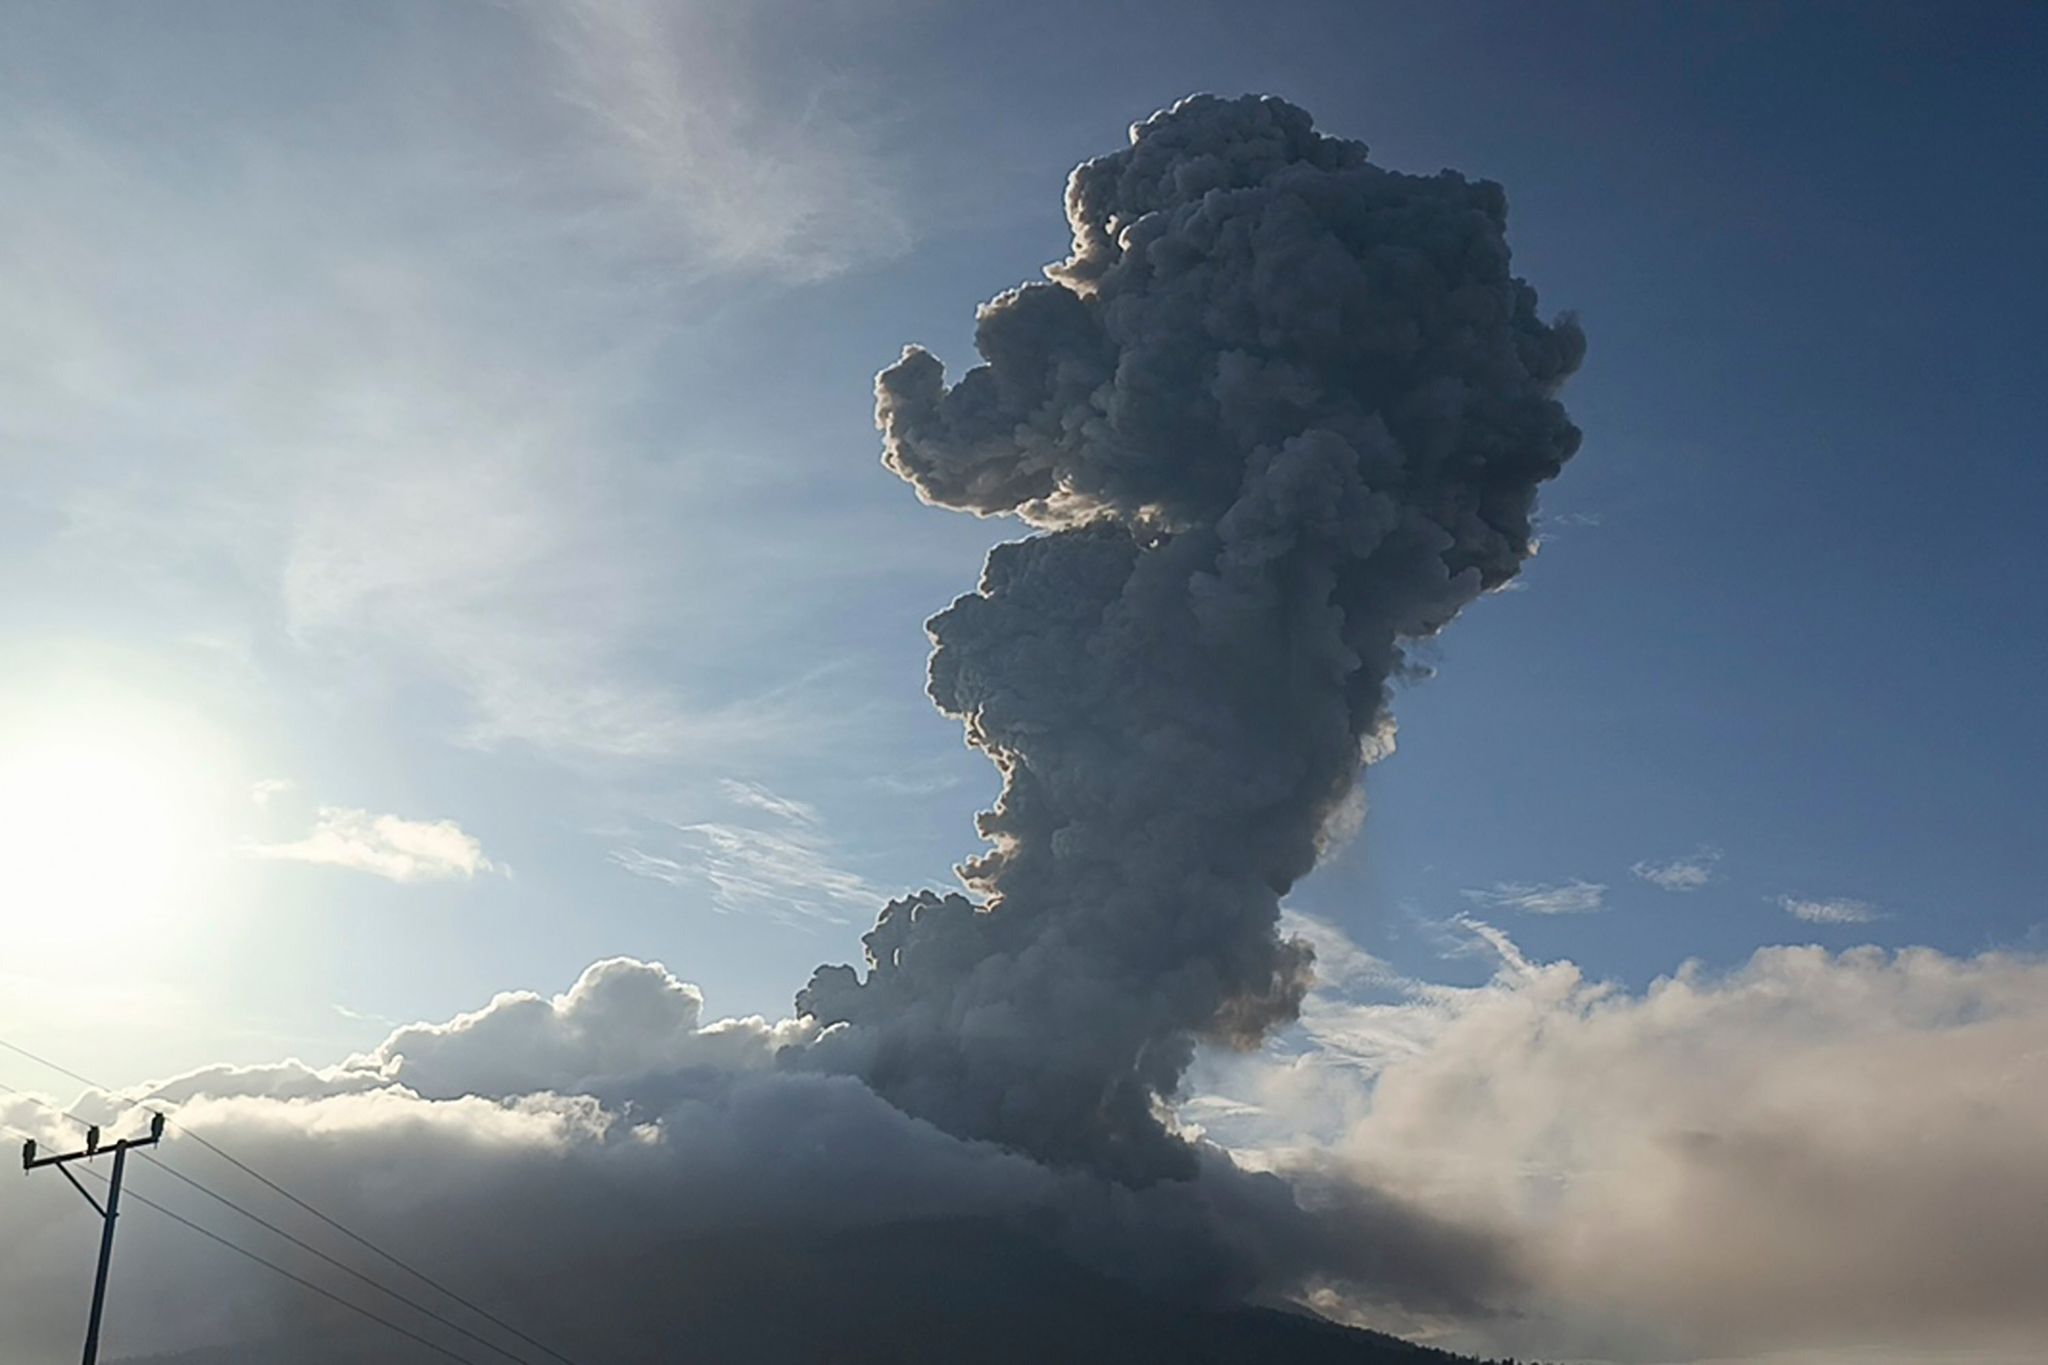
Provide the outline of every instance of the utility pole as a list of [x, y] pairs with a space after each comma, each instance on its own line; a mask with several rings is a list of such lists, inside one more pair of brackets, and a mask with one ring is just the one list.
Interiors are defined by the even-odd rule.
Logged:
[[[162, 1140], [166, 1120], [162, 1114], [152, 1114], [148, 1137], [121, 1139], [108, 1148], [100, 1146], [100, 1127], [90, 1125], [83, 1151], [38, 1157], [38, 1144], [31, 1138], [24, 1145], [23, 1166], [25, 1171], [54, 1166], [100, 1216], [103, 1224], [95, 1284], [84, 1348], [83, 1365], [97, 1365], [101, 1327], [127, 1153], [130, 1149], [154, 1146]], [[112, 1152], [113, 1165], [105, 1206], [101, 1205], [66, 1167], [69, 1163], [91, 1159]]]

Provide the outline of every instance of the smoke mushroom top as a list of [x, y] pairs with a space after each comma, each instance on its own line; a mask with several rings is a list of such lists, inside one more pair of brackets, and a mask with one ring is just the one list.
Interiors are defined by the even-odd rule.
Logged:
[[869, 968], [820, 967], [797, 1007], [828, 1030], [808, 1051], [813, 1063], [854, 1072], [898, 1106], [945, 1129], [1137, 1184], [1195, 1174], [1198, 1155], [1159, 1118], [1200, 1041], [1246, 1047], [1294, 1016], [1311, 977], [1311, 950], [1277, 931], [1280, 898], [1316, 863], [1326, 829], [1390, 734], [1389, 691], [1408, 642], [1434, 635], [1477, 595], [1509, 582], [1531, 552], [1535, 492], [1574, 453], [1580, 437], [1555, 396], [1584, 354], [1583, 334], [1569, 317], [1542, 322], [1534, 290], [1510, 273], [1504, 191], [1451, 172], [1416, 177], [1373, 166], [1362, 143], [1318, 134], [1307, 112], [1276, 98], [1196, 96], [1133, 127], [1129, 148], [1079, 166], [1066, 189], [1072, 254], [981, 308], [975, 343], [984, 361], [949, 388], [937, 358], [913, 346], [876, 381], [886, 463], [930, 503], [984, 515], [1016, 515], [1040, 533], [991, 552], [979, 588], [932, 619], [929, 694], [1001, 771], [1004, 790], [977, 827], [992, 847], [960, 869], [973, 898], [925, 892], [890, 903], [865, 941]]

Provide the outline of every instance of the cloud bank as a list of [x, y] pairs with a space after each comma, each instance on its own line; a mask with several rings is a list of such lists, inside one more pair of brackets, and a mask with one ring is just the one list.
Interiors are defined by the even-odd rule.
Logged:
[[[1210, 1178], [1134, 1191], [1089, 1173], [1056, 1171], [993, 1144], [956, 1139], [890, 1105], [859, 1080], [778, 1064], [816, 1031], [810, 1020], [703, 1019], [701, 994], [659, 965], [618, 959], [597, 963], [560, 996], [511, 993], [445, 1023], [412, 1025], [340, 1066], [213, 1067], [115, 1098], [91, 1092], [65, 1106], [120, 1133], [140, 1120], [125, 1100], [146, 1101], [417, 1265], [460, 1268], [459, 1281], [532, 1333], [583, 1359], [667, 1359], [666, 1341], [691, 1327], [686, 1306], [654, 1293], [620, 1313], [603, 1307], [619, 1266], [666, 1266], [694, 1239], [764, 1236], [803, 1247], [838, 1230], [937, 1217], [993, 1219], [1095, 1265], [1184, 1298], [1217, 1302], [1319, 1273], [1442, 1307], [1471, 1302], [1472, 1290], [1505, 1273], [1478, 1240], [1381, 1195], [1332, 1186], [1312, 1213], [1281, 1180], [1237, 1170], [1212, 1150]], [[264, 1341], [349, 1325], [315, 1298], [258, 1274], [227, 1273], [173, 1225], [139, 1207], [122, 1230], [123, 1301], [149, 1308], [121, 1339], [166, 1351]], [[9, 1214], [11, 1236], [0, 1254], [0, 1353], [12, 1360], [55, 1356], [74, 1336], [76, 1197], [53, 1182], [28, 1182]], [[227, 1215], [141, 1163], [132, 1188], [171, 1209], [222, 1227]], [[176, 1168], [247, 1199], [261, 1193], [175, 1132], [166, 1157]], [[0, 1125], [54, 1142], [77, 1138], [62, 1119], [30, 1100], [0, 1093]], [[290, 1262], [289, 1251], [236, 1224], [236, 1236]]]
[[[1497, 1235], [1528, 1280], [1517, 1322], [1464, 1324], [1449, 1340], [1526, 1355], [1629, 1360], [1701, 1359], [1882, 1343], [1902, 1362], [1937, 1348], [1978, 1350], [2000, 1360], [2048, 1334], [2048, 1309], [2037, 1290], [2048, 1257], [2048, 1170], [2037, 1157], [2048, 1137], [2048, 961], [1995, 953], [1960, 959], [1927, 949], [1774, 947], [1724, 975], [1688, 965], [1637, 995], [1585, 976], [1569, 962], [1534, 964], [1513, 953], [1488, 985], [1464, 990], [1402, 980], [1363, 954], [1304, 1007], [1302, 1039], [1257, 1059], [1219, 1063], [1204, 1126], [1250, 1161], [1334, 1166], [1376, 1186], [1402, 1190], [1435, 1216]], [[1315, 927], [1319, 944], [1343, 939], [1328, 925]]]
[[[1723, 975], [1688, 966], [1637, 994], [1510, 951], [1487, 985], [1455, 989], [1402, 979], [1323, 922], [1289, 918], [1319, 948], [1323, 983], [1304, 1000], [1300, 1026], [1256, 1054], [1207, 1053], [1196, 1071], [1204, 1092], [1183, 1111], [1237, 1157], [1207, 1147], [1202, 1179], [1133, 1188], [942, 1132], [888, 1104], [858, 1080], [783, 1065], [816, 1030], [809, 1020], [705, 1019], [700, 992], [655, 963], [601, 961], [557, 997], [514, 992], [440, 1024], [411, 1025], [341, 1066], [216, 1067], [133, 1092], [419, 1265], [461, 1268], [460, 1286], [577, 1357], [660, 1358], [672, 1323], [657, 1294], [628, 1314], [596, 1312], [610, 1267], [680, 1256], [693, 1239], [761, 1233], [798, 1247], [879, 1222], [948, 1215], [998, 1219], [1096, 1265], [1165, 1277], [1174, 1291], [1208, 1297], [1290, 1286], [1326, 1312], [1423, 1334], [1439, 1344], [1559, 1359], [1779, 1359], [1859, 1342], [1887, 1343], [1871, 1360], [2021, 1360], [2048, 1327], [2038, 1288], [2048, 1237], [2037, 1211], [2048, 1201], [2048, 961], [2011, 955], [1773, 947]], [[147, 1209], [123, 1219], [123, 1303], [149, 1306], [121, 1339], [169, 1349], [346, 1328], [300, 1291], [214, 1258]], [[90, 1263], [91, 1228], [68, 1189], [30, 1180], [10, 1200], [10, 1239], [0, 1253], [0, 1355], [54, 1357], [76, 1343], [76, 1265]], [[31, 1100], [0, 1094], [0, 1124], [54, 1141], [77, 1136]], [[143, 1162], [134, 1189], [219, 1227], [222, 1215]], [[258, 1193], [175, 1134], [167, 1160], [242, 1198]], [[66, 1105], [119, 1131], [136, 1116], [91, 1092]]]

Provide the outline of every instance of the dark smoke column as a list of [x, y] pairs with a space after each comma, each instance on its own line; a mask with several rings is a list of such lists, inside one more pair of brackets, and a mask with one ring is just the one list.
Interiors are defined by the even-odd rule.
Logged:
[[935, 357], [912, 347], [876, 383], [886, 462], [928, 502], [984, 515], [1015, 514], [1043, 533], [992, 551], [979, 589], [931, 620], [930, 696], [1002, 770], [1005, 791], [978, 827], [993, 848], [962, 869], [981, 902], [926, 893], [890, 904], [866, 939], [870, 968], [821, 967], [797, 1006], [830, 1025], [820, 1053], [939, 1126], [1136, 1182], [1192, 1174], [1195, 1155], [1155, 1117], [1202, 1039], [1246, 1046], [1295, 1014], [1309, 977], [1310, 952], [1275, 933], [1280, 897], [1316, 863], [1321, 835], [1357, 780], [1363, 756], [1391, 731], [1387, 690], [1405, 642], [1435, 634], [1477, 595], [1510, 581], [1530, 552], [1535, 490], [1572, 456], [1580, 437], [1555, 397], [1585, 349], [1574, 321], [1541, 322], [1533, 289], [1510, 274], [1502, 189], [1455, 175], [1408, 176], [1370, 165], [1364, 144], [1318, 135], [1307, 113], [1278, 99], [1200, 96], [1137, 125], [1129, 149], [1079, 166], [1066, 191], [1073, 255], [981, 309], [976, 344], [985, 361], [949, 389]]

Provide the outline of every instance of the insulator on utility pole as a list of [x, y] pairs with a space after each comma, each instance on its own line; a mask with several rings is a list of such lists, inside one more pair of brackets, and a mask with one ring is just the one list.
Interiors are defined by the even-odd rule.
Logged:
[[[114, 1234], [128, 1151], [155, 1145], [161, 1141], [166, 1123], [162, 1113], [152, 1114], [148, 1137], [120, 1139], [105, 1149], [100, 1145], [101, 1129], [97, 1124], [89, 1126], [84, 1150], [48, 1156], [38, 1156], [38, 1144], [31, 1139], [24, 1145], [23, 1162], [25, 1172], [53, 1166], [78, 1192], [102, 1219], [103, 1226], [93, 1296], [84, 1347], [83, 1365], [97, 1365], [101, 1324], [104, 1310]], [[69, 1163], [96, 1158], [110, 1152], [114, 1158], [104, 1207], [66, 1168]]]

